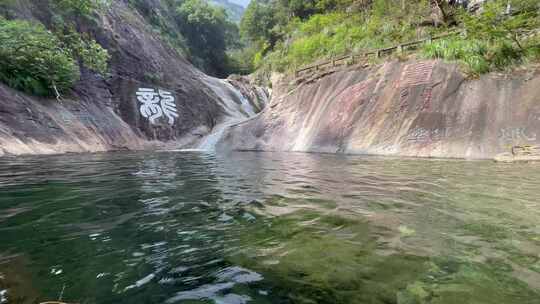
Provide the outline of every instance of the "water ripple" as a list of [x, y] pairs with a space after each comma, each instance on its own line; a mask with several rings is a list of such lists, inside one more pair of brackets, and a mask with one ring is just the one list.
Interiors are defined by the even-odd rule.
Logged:
[[[366, 239], [375, 240], [377, 252], [386, 257], [401, 251], [420, 256], [456, 256], [469, 261], [485, 261], [495, 256], [514, 266], [514, 275], [533, 287], [540, 271], [540, 229], [540, 193], [537, 182], [540, 178], [540, 166], [535, 164], [509, 166], [485, 162], [420, 160], [305, 154], [235, 153], [224, 157], [192, 151], [179, 153], [123, 153], [5, 158], [0, 159], [0, 297], [9, 297], [10, 293], [32, 289], [33, 300], [55, 300], [63, 285], [78, 299], [92, 299], [97, 303], [119, 298], [133, 303], [141, 302], [144, 295], [154, 297], [152, 301], [174, 303], [186, 300], [213, 301], [217, 303], [268, 303], [268, 296], [278, 302], [272, 287], [277, 284], [255, 269], [238, 264], [229, 257], [250, 253], [255, 245], [266, 244], [252, 256], [264, 258], [260, 268], [282, 267], [282, 259], [298, 253], [277, 240], [284, 234], [299, 245], [311, 239], [294, 239], [303, 229], [311, 231], [312, 238], [323, 239], [329, 235], [337, 235], [346, 247], [353, 243], [365, 250]], [[272, 228], [275, 220], [290, 215], [297, 228], [284, 229], [273, 235], [257, 235], [261, 229]], [[370, 227], [365, 231], [350, 231], [348, 217], [365, 221]], [[260, 237], [253, 243], [244, 243], [250, 234]], [[299, 210], [305, 211], [304, 215], [293, 218]], [[24, 275], [27, 284], [16, 281]]]

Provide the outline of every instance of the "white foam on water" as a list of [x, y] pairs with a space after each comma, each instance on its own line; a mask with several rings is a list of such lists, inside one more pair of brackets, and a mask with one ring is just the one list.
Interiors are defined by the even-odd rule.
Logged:
[[206, 151], [215, 151], [215, 147], [223, 136], [227, 128], [231, 126], [242, 122], [252, 117], [256, 114], [253, 105], [233, 86], [225, 80], [215, 78], [211, 77], [203, 78], [203, 81], [219, 98], [221, 104], [226, 113], [225, 119], [214, 127], [211, 133], [204, 138], [199, 145], [198, 149]]
[[183, 254], [187, 254], [192, 253], [200, 250], [197, 248], [189, 248], [191, 249], [187, 249], [180, 252]]
[[255, 111], [250, 102], [233, 86], [225, 80], [212, 77], [207, 77], [202, 80], [219, 98], [221, 104], [229, 116], [236, 118], [246, 118], [255, 115]]
[[138, 288], [148, 283], [154, 279], [155, 278], [155, 274], [151, 274], [135, 282], [135, 284], [127, 286], [124, 290], [125, 291], [130, 290], [128, 289]]
[[216, 277], [221, 281], [232, 281], [238, 283], [250, 283], [259, 281], [263, 280], [263, 276], [253, 271], [240, 267], [234, 266], [236, 267], [229, 267], [224, 269], [216, 274]]
[[55, 275], [59, 275], [63, 273], [63, 271], [59, 266], [55, 266], [51, 269], [50, 274], [57, 276]]
[[173, 278], [165, 277], [166, 278], [161, 278], [158, 282], [159, 284], [164, 285], [170, 285], [175, 284], [177, 280]]
[[187, 300], [210, 300], [215, 303], [224, 304], [245, 304], [252, 300], [248, 295], [238, 295], [229, 291], [237, 284], [247, 284], [263, 280], [262, 275], [250, 270], [240, 267], [235, 266], [226, 268], [214, 274], [217, 280], [214, 284], [207, 284], [191, 290], [178, 292], [175, 296], [167, 300], [166, 303], [170, 304]]
[[199, 148], [205, 151], [214, 151], [217, 144], [224, 134], [226, 129], [230, 127], [231, 125], [240, 122], [238, 121], [233, 121], [233, 122], [217, 125], [210, 134], [206, 136], [204, 140], [200, 143]]
[[181, 266], [174, 268], [168, 272], [171, 274], [176, 274], [184, 272], [190, 269], [189, 267]]
[[223, 222], [227, 222], [233, 219], [234, 218], [230, 216], [225, 213], [223, 213], [223, 215], [222, 213], [218, 219], [218, 221]]
[[142, 244], [141, 247], [143, 249], [147, 249], [152, 248], [159, 247], [163, 246], [167, 244], [167, 242], [163, 241], [162, 242], [158, 242], [153, 244]]
[[218, 293], [225, 290], [233, 288], [235, 284], [231, 282], [226, 283], [210, 284], [201, 286], [195, 289], [181, 292], [179, 292], [173, 297], [167, 300], [166, 303], [175, 303], [180, 301], [189, 300], [213, 299], [216, 298]]
[[245, 304], [251, 301], [251, 297], [250, 297], [246, 295], [228, 294], [222, 297], [217, 297], [213, 298], [216, 304]]

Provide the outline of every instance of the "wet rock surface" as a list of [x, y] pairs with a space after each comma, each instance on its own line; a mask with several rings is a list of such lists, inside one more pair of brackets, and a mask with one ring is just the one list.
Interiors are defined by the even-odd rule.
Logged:
[[283, 81], [274, 86], [274, 94], [267, 108], [256, 118], [231, 128], [220, 145], [220, 149], [267, 151], [290, 151], [390, 155], [429, 157], [490, 158], [517, 145], [539, 145], [540, 135], [540, 75], [531, 72], [512, 75], [489, 74], [475, 80], [467, 80], [457, 66], [437, 61], [415, 61], [401, 62], [395, 61], [365, 69], [352, 69], [340, 71], [297, 85]]
[[[208, 77], [196, 69], [166, 43], [161, 41], [142, 16], [128, 5], [127, 1], [113, 1], [105, 13], [97, 19], [97, 24], [87, 26], [97, 41], [108, 50], [112, 57], [110, 64], [110, 74], [107, 78], [99, 77], [88, 71], [83, 71], [81, 80], [70, 94], [63, 95], [61, 100], [36, 98], [16, 91], [0, 84], [0, 155], [39, 154], [147, 149], [158, 146], [177, 147], [194, 146], [222, 120], [228, 115], [221, 99], [203, 80]], [[165, 116], [158, 119], [153, 124], [141, 114], [136, 92], [141, 88], [169, 91], [174, 98], [178, 116], [172, 125]], [[34, 6], [40, 6], [23, 1], [15, 15], [20, 18], [40, 20], [46, 24], [49, 17]], [[248, 100], [261, 89], [242, 84], [246, 87], [242, 92]]]

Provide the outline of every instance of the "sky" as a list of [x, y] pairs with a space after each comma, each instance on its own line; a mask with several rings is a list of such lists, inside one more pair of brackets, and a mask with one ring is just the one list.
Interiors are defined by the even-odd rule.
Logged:
[[231, 2], [241, 5], [245, 7], [247, 7], [251, 0], [228, 0]]

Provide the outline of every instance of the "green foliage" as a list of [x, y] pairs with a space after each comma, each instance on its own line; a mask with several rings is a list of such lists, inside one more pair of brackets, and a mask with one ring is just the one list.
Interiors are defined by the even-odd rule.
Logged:
[[254, 48], [242, 48], [242, 47], [227, 52], [228, 62], [227, 61], [228, 67], [228, 71], [233, 74], [250, 74], [253, 70], [253, 65], [251, 61], [245, 59], [254, 58], [255, 54], [253, 54]]
[[[540, 3], [536, 0], [514, 0], [510, 1], [504, 0], [497, 0], [486, 3], [480, 15], [476, 16], [461, 12], [461, 19], [467, 32], [469, 37], [483, 39], [492, 42], [498, 43], [502, 41], [510, 43], [514, 43], [521, 48], [520, 35], [528, 30], [536, 30], [540, 25]], [[508, 11], [508, 4], [510, 4], [510, 11]]]
[[244, 39], [250, 41], [252, 47], [258, 50], [253, 58], [254, 65], [259, 68], [282, 71], [292, 69], [299, 66], [311, 63], [319, 59], [368, 48], [373, 48], [387, 46], [396, 42], [416, 38], [416, 28], [415, 23], [425, 15], [429, 15], [429, 6], [425, 0], [407, 4], [406, 9], [401, 9], [400, 1], [392, 0], [376, 0], [370, 5], [364, 6], [360, 13], [356, 10], [352, 9], [353, 5], [371, 3], [371, 1], [361, 1], [335, 0], [290, 2], [292, 1], [273, 1], [267, 2], [259, 0], [251, 3], [242, 21], [240, 29]]
[[162, 1], [156, 7], [155, 3], [145, 0], [128, 0], [133, 9], [137, 10], [151, 26], [156, 35], [160, 36], [171, 48], [175, 50], [181, 55], [187, 57], [189, 54], [188, 43], [180, 32], [179, 27], [177, 23], [175, 11], [179, 2], [178, 0], [168, 0]]
[[276, 24], [276, 19], [274, 13], [270, 5], [261, 1], [252, 1], [249, 5], [245, 12], [240, 24], [240, 32], [243, 37], [253, 42], [264, 41], [274, 42], [276, 38], [274, 34], [273, 29]]
[[[2, 19], [0, 31], [2, 46], [0, 46], [2, 59], [1, 80], [12, 87], [34, 95], [49, 96], [68, 91], [79, 79], [81, 66], [103, 75], [107, 74], [109, 53], [88, 34], [76, 29], [80, 29], [82, 24], [91, 22], [98, 9], [102, 9], [108, 0], [50, 0], [42, 3], [50, 15], [50, 22], [46, 20], [49, 27], [48, 29], [37, 21], [33, 23], [16, 19], [12, 21]], [[5, 0], [2, 4], [3, 13], [7, 14], [17, 3]]]
[[60, 38], [65, 48], [71, 51], [73, 57], [79, 59], [83, 65], [85, 67], [102, 75], [106, 75], [108, 70], [108, 61], [110, 58], [108, 51], [103, 48], [93, 39], [89, 35], [80, 33], [70, 28], [66, 33], [61, 32], [56, 35]]
[[[478, 15], [463, 11], [457, 6], [444, 1], [435, 1], [442, 11], [441, 20], [433, 19], [433, 1], [371, 0], [348, 1], [328, 0], [295, 1], [273, 0], [254, 0], [250, 4], [242, 21], [240, 29], [243, 38], [250, 43], [253, 65], [259, 69], [286, 71], [321, 59], [352, 52], [360, 52], [364, 50], [393, 46], [401, 43], [452, 30], [456, 27], [468, 30], [466, 39], [459, 38], [442, 41], [426, 46], [422, 51], [428, 57], [460, 61], [474, 73], [478, 74], [506, 67], [537, 58], [540, 52], [538, 43], [523, 37], [523, 33], [540, 27], [539, 12], [539, 2], [535, 0], [489, 0]], [[510, 2], [509, 12], [507, 6]]]
[[[424, 55], [430, 58], [440, 58], [450, 60], [456, 60], [463, 63], [474, 74], [480, 74], [495, 70], [503, 70], [511, 66], [525, 62], [530, 59], [534, 60], [538, 59], [538, 44], [534, 42], [534, 37], [526, 38], [525, 34], [529, 31], [536, 30], [540, 25], [539, 3], [535, 0], [521, 0], [509, 1], [498, 0], [487, 3], [479, 15], [471, 15], [462, 11], [459, 16], [466, 31], [467, 36], [447, 39], [426, 45], [423, 49]], [[510, 12], [507, 6], [510, 2]]]
[[95, 40], [87, 38], [79, 40], [78, 48], [76, 51], [77, 56], [82, 59], [83, 65], [88, 68], [102, 75], [106, 75], [108, 70], [108, 63], [110, 56], [107, 50], [106, 50], [99, 44]]
[[152, 26], [156, 34], [160, 36], [182, 55], [186, 57], [192, 63], [207, 73], [217, 76], [225, 77], [232, 73], [246, 69], [245, 59], [240, 56], [246, 53], [241, 42], [237, 24], [232, 21], [224, 8], [211, 5], [205, 0], [192, 1], [186, 0], [165, 0], [157, 3], [145, 0], [129, 0], [130, 5], [138, 11]]
[[479, 40], [466, 40], [459, 38], [448, 38], [450, 39], [439, 40], [424, 46], [423, 51], [424, 56], [431, 58], [437, 58], [460, 61], [468, 67], [473, 72], [479, 74], [489, 71], [490, 65], [486, 57], [488, 50], [487, 44]]
[[90, 22], [93, 16], [98, 10], [103, 9], [109, 0], [50, 0], [49, 4], [53, 19], [51, 27], [53, 31], [62, 43], [65, 49], [70, 50], [72, 57], [76, 58], [84, 67], [103, 75], [107, 73], [110, 56], [106, 50], [92, 38], [89, 34], [76, 30], [82, 22]]
[[234, 46], [239, 38], [237, 25], [228, 20], [226, 11], [222, 8], [215, 7], [202, 0], [185, 0], [176, 8], [176, 19], [183, 35], [187, 40], [191, 54], [198, 54], [193, 58], [194, 63], [206, 71], [218, 76], [228, 76], [230, 59], [227, 56], [227, 51], [230, 45]]
[[79, 78], [79, 69], [69, 50], [62, 47], [62, 44], [55, 35], [48, 31], [41, 25], [19, 20], [11, 21], [0, 19], [0, 80], [14, 88], [32, 94], [43, 96], [49, 96], [55, 94], [55, 89], [61, 92], [70, 89]]
[[[402, 41], [417, 39], [417, 21], [429, 15], [429, 6], [426, 0], [407, 4], [406, 9], [402, 9], [399, 1], [387, 0], [374, 0], [372, 6], [359, 13], [346, 8], [350, 5], [349, 1], [336, 1], [316, 2], [312, 11], [316, 11], [320, 8], [321, 13], [316, 13], [306, 17], [292, 19], [284, 26], [280, 25], [279, 28], [282, 32], [274, 37], [283, 37], [274, 42], [266, 37], [248, 37], [251, 41], [256, 38], [265, 42], [256, 44], [256, 46], [264, 45], [266, 49], [261, 48], [258, 57], [254, 58], [254, 64], [260, 68], [282, 71], [289, 70], [299, 66], [309, 64], [319, 59], [362, 50], [389, 46]], [[247, 29], [241, 27], [242, 33], [246, 33]], [[275, 24], [282, 24], [276, 20]], [[260, 57], [267, 57], [261, 61]], [[263, 62], [263, 66], [256, 65]], [[434, 28], [433, 32], [439, 31]], [[276, 31], [276, 26], [272, 31]]]
[[99, 8], [104, 2], [100, 0], [51, 0], [51, 4], [54, 11], [59, 12], [65, 15], [77, 16], [81, 16], [85, 17], [89, 16], [95, 12], [95, 10]]
[[531, 60], [534, 61], [540, 61], [540, 36], [537, 35], [527, 41], [526, 53], [526, 57]]

